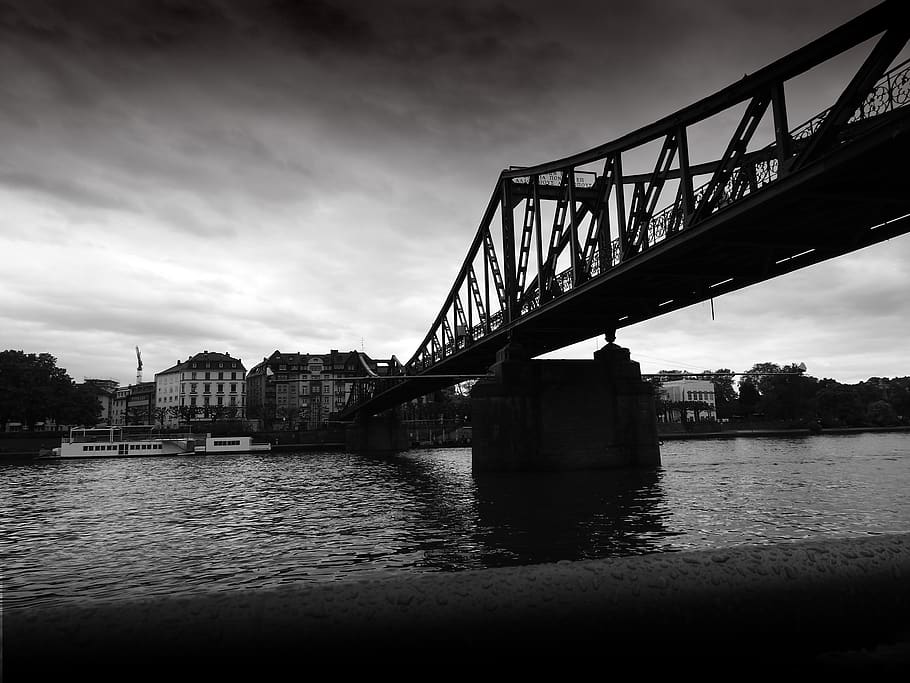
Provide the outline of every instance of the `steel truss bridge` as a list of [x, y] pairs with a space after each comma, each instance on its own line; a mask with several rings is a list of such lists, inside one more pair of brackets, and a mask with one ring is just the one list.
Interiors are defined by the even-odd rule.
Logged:
[[[473, 240], [446, 299], [415, 354], [388, 375], [359, 382], [340, 418], [376, 413], [487, 371], [500, 347], [519, 343], [532, 357], [676, 310], [910, 232], [910, 190], [907, 167], [910, 149], [910, 61], [893, 66], [907, 43], [910, 27], [902, 2], [888, 0], [822, 37], [716, 93], [636, 131], [582, 153], [532, 167], [507, 169], [499, 175]], [[872, 46], [861, 65], [830, 106], [794, 128], [789, 121], [786, 85], [799, 90], [798, 77], [869, 41]], [[693, 161], [701, 150], [689, 145], [688, 134], [731, 116], [739, 117], [720, 157], [703, 163]], [[633, 161], [647, 172], [627, 173], [623, 164]]]

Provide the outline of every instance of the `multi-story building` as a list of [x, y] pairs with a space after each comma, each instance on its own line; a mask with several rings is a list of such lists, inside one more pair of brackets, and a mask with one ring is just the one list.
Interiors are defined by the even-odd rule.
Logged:
[[151, 424], [154, 419], [153, 409], [155, 404], [155, 382], [141, 382], [136, 384], [116, 388], [110, 410], [110, 425]]
[[84, 385], [90, 385], [95, 390], [101, 409], [99, 420], [99, 424], [111, 424], [113, 404], [117, 389], [119, 388], [119, 382], [112, 379], [100, 379], [84, 378]]
[[386, 374], [392, 361], [372, 359], [364, 353], [355, 351], [343, 352], [333, 349], [327, 354], [310, 354], [275, 352], [251, 369], [247, 375], [248, 417], [259, 419], [263, 426], [278, 425], [291, 429], [315, 429], [330, 421], [346, 405], [354, 384], [354, 378], [363, 378], [369, 373]]
[[714, 383], [709, 381], [686, 378], [664, 382], [660, 386], [660, 396], [667, 404], [666, 418], [671, 422], [682, 422], [682, 410], [686, 409], [686, 419], [691, 421], [716, 420], [716, 407]]
[[211, 352], [204, 350], [155, 375], [155, 407], [161, 423], [167, 427], [174, 427], [183, 422], [194, 419], [243, 419], [246, 415], [246, 371], [241, 360], [224, 353]]

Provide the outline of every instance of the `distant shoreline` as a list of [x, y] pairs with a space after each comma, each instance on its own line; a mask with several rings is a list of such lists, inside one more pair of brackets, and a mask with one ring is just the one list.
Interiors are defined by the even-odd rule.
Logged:
[[704, 432], [667, 432], [658, 434], [660, 441], [717, 438], [766, 437], [791, 436], [836, 435], [875, 432], [910, 432], [910, 426], [895, 426], [891, 427], [839, 427], [823, 428], [814, 432], [808, 428], [788, 429], [732, 429], [720, 431]]
[[[841, 427], [823, 428], [819, 431], [811, 431], [807, 428], [791, 429], [759, 429], [730, 429], [722, 431], [700, 432], [665, 432], [657, 434], [660, 443], [673, 440], [722, 439], [765, 437], [799, 437], [867, 433], [910, 432], [910, 426], [894, 426], [892, 427]], [[311, 451], [345, 451], [345, 443], [327, 443], [295, 443], [273, 444], [272, 452]], [[36, 460], [44, 449], [29, 450], [7, 451], [0, 450], [0, 462]], [[408, 450], [422, 450], [442, 448], [470, 448], [470, 443], [442, 443], [440, 444], [413, 446]]]

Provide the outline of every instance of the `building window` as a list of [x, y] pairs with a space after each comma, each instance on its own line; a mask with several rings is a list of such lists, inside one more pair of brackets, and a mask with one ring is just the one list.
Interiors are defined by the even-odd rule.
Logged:
[[218, 406], [222, 406], [223, 404], [223, 398], [222, 396], [218, 396], [217, 399], [217, 404]]
[[190, 388], [190, 392], [191, 394], [195, 394], [197, 390], [197, 388], [196, 390], [197, 384], [193, 383], [191, 383]]
[[231, 406], [236, 406], [236, 398], [235, 396], [231, 396], [229, 402]]
[[218, 384], [217, 387], [217, 393], [223, 393], [224, 389], [223, 390], [224, 385], [222, 384]]
[[206, 383], [205, 385], [204, 383], [204, 393], [206, 394], [210, 393], [210, 384]]
[[236, 384], [231, 383], [233, 384], [230, 385], [230, 392], [232, 393], [236, 393]]

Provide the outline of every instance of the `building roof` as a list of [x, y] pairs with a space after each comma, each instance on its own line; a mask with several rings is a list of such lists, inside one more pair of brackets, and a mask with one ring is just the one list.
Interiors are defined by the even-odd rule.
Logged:
[[185, 361], [179, 361], [173, 366], [161, 372], [155, 373], [156, 376], [189, 370], [210, 369], [225, 369], [219, 368], [218, 364], [232, 362], [237, 363], [236, 370], [247, 372], [241, 360], [233, 357], [226, 353], [210, 352], [206, 350], [190, 357]]
[[333, 349], [327, 354], [312, 354], [296, 352], [290, 353], [277, 350], [250, 369], [248, 376], [264, 374], [268, 368], [273, 372], [280, 371], [279, 365], [298, 366], [298, 370], [305, 370], [312, 360], [320, 360], [326, 371], [330, 372], [363, 370], [360, 360], [360, 356], [372, 368], [376, 368], [378, 364], [389, 362], [370, 358], [367, 354], [353, 350], [344, 352]]

